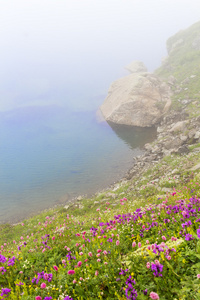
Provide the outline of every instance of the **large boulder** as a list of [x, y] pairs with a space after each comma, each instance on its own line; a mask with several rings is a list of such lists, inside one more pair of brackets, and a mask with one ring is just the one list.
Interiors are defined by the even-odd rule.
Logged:
[[126, 66], [125, 69], [126, 69], [131, 73], [147, 72], [147, 69], [143, 62], [139, 61], [133, 61], [133, 62]]
[[170, 89], [168, 85], [160, 80], [156, 75], [149, 73], [134, 73], [113, 82], [109, 89], [107, 98], [105, 100], [100, 109], [103, 115], [106, 120], [113, 123], [129, 125], [143, 127], [150, 127], [158, 123], [166, 112], [167, 112], [171, 104], [170, 95]]

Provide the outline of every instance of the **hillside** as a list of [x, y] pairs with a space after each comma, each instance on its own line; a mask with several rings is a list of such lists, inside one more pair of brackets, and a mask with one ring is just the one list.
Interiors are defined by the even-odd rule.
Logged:
[[136, 158], [126, 177], [111, 187], [89, 199], [81, 197], [63, 207], [55, 208], [15, 225], [5, 224], [0, 226], [1, 236], [0, 269], [1, 299], [19, 300], [116, 299], [200, 300], [200, 118], [199, 114], [200, 104], [200, 33], [200, 22], [178, 33], [167, 41], [168, 57], [156, 72], [171, 88], [173, 92], [171, 109], [159, 123], [157, 139], [151, 144], [146, 144], [143, 155]]

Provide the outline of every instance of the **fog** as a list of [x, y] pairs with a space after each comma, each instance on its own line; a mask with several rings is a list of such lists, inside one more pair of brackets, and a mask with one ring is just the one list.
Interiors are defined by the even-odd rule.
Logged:
[[126, 74], [124, 67], [134, 60], [142, 60], [151, 72], [160, 65], [162, 57], [166, 56], [166, 39], [178, 31], [186, 28], [199, 20], [200, 2], [193, 0], [55, 0], [0, 0], [0, 38], [1, 42], [0, 53], [0, 111], [4, 112], [30, 105], [41, 106], [54, 104], [68, 107], [74, 110], [86, 110], [98, 108], [112, 81]]

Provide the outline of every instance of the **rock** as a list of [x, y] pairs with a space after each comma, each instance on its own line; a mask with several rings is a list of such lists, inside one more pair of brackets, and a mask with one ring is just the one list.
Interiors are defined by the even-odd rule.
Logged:
[[188, 138], [188, 137], [184, 135], [180, 135], [180, 137], [181, 141], [186, 142]]
[[180, 154], [184, 154], [189, 153], [189, 149], [187, 145], [181, 145], [183, 146], [179, 147], [177, 152]]
[[172, 149], [176, 149], [180, 147], [183, 143], [180, 138], [176, 137], [176, 138], [168, 140], [164, 145], [164, 146], [167, 150]]
[[197, 131], [194, 136], [194, 139], [199, 139], [200, 137], [200, 131]]
[[196, 133], [196, 131], [193, 127], [193, 129], [189, 131], [188, 136], [191, 140], [192, 136], [193, 138]]
[[168, 85], [159, 80], [157, 76], [149, 73], [144, 74], [140, 73], [133, 73], [114, 82], [110, 87], [107, 98], [105, 100], [100, 109], [103, 115], [106, 120], [113, 123], [129, 125], [143, 127], [150, 127], [158, 123], [167, 111], [168, 111], [171, 104], [170, 96], [171, 94], [170, 89]]
[[175, 77], [172, 75], [170, 75], [168, 79], [168, 84], [174, 86], [175, 85], [177, 81]]
[[184, 40], [181, 38], [177, 40], [174, 42], [175, 43], [169, 45], [169, 43], [167, 44], [167, 48], [168, 54], [171, 54], [174, 50], [182, 45], [183, 45]]
[[134, 73], [147, 72], [147, 68], [146, 67], [143, 63], [144, 62], [138, 61], [133, 61], [132, 63], [125, 67], [125, 70], [126, 68], [129, 72]]
[[186, 128], [186, 121], [180, 121], [174, 124], [172, 124], [172, 129], [171, 127], [170, 132], [174, 132], [172, 133], [179, 132], [183, 132]]
[[193, 171], [200, 169], [200, 163], [196, 165], [191, 168], [190, 170]]
[[193, 40], [192, 44], [192, 48], [196, 50], [200, 50], [200, 35], [198, 36]]
[[78, 196], [77, 199], [77, 201], [80, 201], [84, 198], [82, 196]]

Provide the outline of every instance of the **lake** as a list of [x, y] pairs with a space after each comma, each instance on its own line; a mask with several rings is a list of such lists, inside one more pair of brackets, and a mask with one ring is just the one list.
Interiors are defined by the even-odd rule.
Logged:
[[90, 195], [108, 186], [121, 178], [132, 165], [133, 157], [141, 153], [142, 146], [155, 138], [155, 129], [141, 129], [125, 126], [110, 126], [105, 122], [99, 121], [96, 110], [80, 111], [75, 111], [66, 106], [53, 104], [41, 106], [27, 106], [0, 113], [0, 206], [0, 223], [9, 221], [16, 222], [33, 214], [57, 204], [64, 204], [73, 197], [84, 194]]

